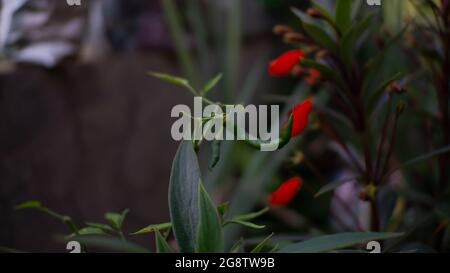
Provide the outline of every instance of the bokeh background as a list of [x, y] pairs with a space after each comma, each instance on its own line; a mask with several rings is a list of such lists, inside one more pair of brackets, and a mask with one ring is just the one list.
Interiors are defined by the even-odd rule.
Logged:
[[[44, 215], [34, 211], [15, 211], [14, 206], [28, 199], [37, 199], [50, 208], [73, 217], [77, 221], [101, 221], [105, 212], [131, 209], [124, 227], [131, 232], [149, 224], [168, 221], [167, 190], [171, 163], [178, 144], [170, 137], [171, 124], [170, 111], [175, 104], [193, 104], [189, 94], [147, 76], [148, 71], [159, 71], [189, 77], [199, 84], [223, 70], [225, 78], [216, 92], [220, 99], [231, 102], [238, 97], [252, 99], [268, 91], [282, 88], [266, 76], [266, 64], [281, 43], [271, 33], [272, 26], [277, 22], [296, 19], [289, 12], [289, 5], [303, 6], [302, 1], [252, 1], [220, 0], [209, 1], [105, 0], [82, 0], [82, 5], [70, 7], [65, 1], [49, 0], [11, 1], [3, 0], [1, 6], [0, 125], [0, 245], [34, 251], [65, 251], [64, 245], [54, 240], [53, 235], [66, 233], [65, 227]], [[150, 239], [136, 237], [148, 246]], [[173, 27], [173, 20], [179, 20], [180, 24]], [[229, 169], [220, 171], [232, 176]]]

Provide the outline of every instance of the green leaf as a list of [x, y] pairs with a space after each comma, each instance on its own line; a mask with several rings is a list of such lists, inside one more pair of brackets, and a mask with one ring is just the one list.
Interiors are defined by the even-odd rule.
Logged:
[[121, 230], [122, 228], [123, 222], [125, 218], [129, 211], [129, 209], [125, 209], [122, 213], [115, 213], [109, 212], [105, 214], [105, 219], [109, 221], [110, 226], [116, 230]]
[[212, 155], [209, 166], [209, 169], [213, 169], [216, 166], [220, 159], [221, 153], [221, 145], [222, 141], [220, 140], [213, 140], [211, 145], [212, 149]]
[[270, 210], [270, 208], [268, 207], [266, 207], [261, 210], [256, 212], [243, 215], [238, 216], [233, 218], [232, 220], [245, 221], [249, 221], [254, 219], [264, 214]]
[[256, 246], [255, 247], [255, 248], [251, 250], [251, 253], [260, 253], [264, 247], [269, 241], [272, 237], [273, 237], [274, 233], [272, 233], [268, 236]]
[[209, 92], [210, 91], [219, 83], [222, 78], [223, 74], [221, 73], [215, 77], [206, 83], [206, 84], [203, 89], [201, 93], [203, 96], [207, 95]]
[[217, 208], [217, 210], [220, 216], [223, 217], [225, 215], [229, 208], [230, 203], [228, 202], [223, 202], [225, 203], [221, 203]]
[[200, 180], [200, 170], [197, 157], [193, 148], [192, 142], [188, 141], [182, 141], [179, 147], [172, 165], [169, 187], [169, 202], [170, 216], [173, 227], [174, 234], [177, 242], [180, 248], [181, 252], [195, 252], [196, 246], [196, 240], [199, 215], [198, 208], [198, 192]]
[[74, 240], [79, 242], [79, 243], [88, 247], [92, 247], [99, 248], [111, 251], [119, 252], [124, 253], [149, 253], [148, 250], [134, 243], [110, 236], [92, 235], [82, 235], [78, 236], [70, 237], [70, 240]]
[[243, 246], [244, 243], [243, 238], [240, 238], [230, 249], [230, 253], [242, 253], [244, 251]]
[[370, 232], [355, 232], [351, 233], [342, 233], [317, 237], [309, 240], [289, 245], [281, 249], [279, 252], [284, 253], [315, 253], [328, 252], [353, 246], [358, 244], [362, 244], [369, 241], [378, 240], [383, 240], [403, 236], [403, 233], [392, 233]]
[[177, 85], [181, 87], [187, 87], [189, 86], [189, 82], [187, 79], [167, 74], [155, 72], [148, 72], [149, 75], [154, 77], [171, 84]]
[[229, 220], [225, 222], [225, 224], [232, 223], [240, 225], [251, 228], [256, 229], [261, 229], [265, 228], [265, 225], [258, 225], [251, 222], [239, 220]]
[[41, 202], [40, 202], [36, 200], [32, 200], [25, 202], [15, 207], [17, 209], [35, 209], [40, 211], [66, 224], [68, 218], [70, 218], [71, 217], [65, 216], [64, 216], [49, 209], [43, 206], [42, 206]]
[[313, 24], [319, 26], [321, 26], [319, 22], [313, 18], [312, 18], [303, 11], [294, 7], [291, 7], [291, 10], [294, 15], [296, 15], [303, 25], [303, 22], [308, 22], [306, 23]]
[[0, 246], [0, 253], [26, 253], [25, 251], [14, 249], [9, 248]]
[[327, 79], [334, 82], [338, 85], [339, 85], [341, 89], [346, 88], [342, 78], [337, 74], [338, 73], [328, 66], [317, 62], [313, 60], [304, 58], [301, 63], [304, 67], [317, 69], [321, 74], [321, 76], [322, 76]]
[[209, 252], [219, 253], [224, 251], [224, 245], [222, 225], [221, 225], [219, 216], [215, 206], [209, 196], [201, 182], [199, 185], [199, 204], [200, 218], [198, 232], [198, 251], [202, 253]]
[[333, 24], [335, 24], [335, 21], [332, 15], [323, 7], [315, 0], [314, 0], [310, 2], [314, 5], [313, 6], [326, 20], [327, 21]]
[[330, 38], [328, 34], [319, 27], [309, 23], [303, 22], [302, 26], [308, 35], [320, 45], [331, 52], [335, 54], [339, 53], [338, 52], [336, 44], [333, 40], [334, 39]]
[[388, 175], [389, 176], [391, 175], [398, 170], [420, 162], [431, 158], [440, 155], [450, 152], [450, 145], [441, 148], [422, 155], [418, 156], [407, 161], [403, 163], [399, 166], [390, 171]]
[[408, 25], [406, 25], [406, 26], [402, 28], [402, 30], [398, 32], [395, 36], [388, 41], [381, 51], [377, 53], [374, 57], [367, 61], [366, 65], [365, 66], [367, 70], [375, 69], [375, 73], [376, 71], [375, 67], [376, 66], [381, 63], [388, 50], [393, 46], [399, 43], [397, 42], [402, 38], [404, 34], [407, 30], [408, 29]]
[[34, 200], [30, 200], [16, 206], [15, 208], [18, 209], [38, 209], [42, 208], [42, 205], [40, 201]]
[[277, 244], [273, 246], [268, 252], [269, 253], [274, 253], [278, 252], [279, 248], [279, 244]]
[[148, 72], [148, 75], [152, 76], [168, 83], [182, 87], [187, 89], [192, 93], [195, 95], [198, 95], [187, 79], [167, 74], [155, 72]]
[[353, 181], [358, 179], [360, 177], [351, 177], [353, 178], [348, 178], [332, 182], [329, 183], [321, 187], [319, 191], [316, 193], [314, 197], [317, 197], [334, 190], [339, 187], [346, 183]]
[[341, 57], [345, 64], [349, 67], [351, 67], [355, 53], [356, 46], [359, 38], [362, 36], [363, 32], [369, 28], [375, 15], [371, 14], [363, 20], [357, 24], [353, 25], [344, 33], [340, 43], [340, 51]]
[[336, 23], [341, 32], [344, 33], [350, 26], [352, 22], [352, 1], [354, 0], [337, 0], [336, 3]]
[[87, 222], [86, 225], [90, 227], [97, 228], [103, 230], [105, 232], [115, 232], [116, 230], [109, 225], [106, 224], [94, 223]]
[[74, 236], [83, 235], [102, 235], [106, 233], [102, 230], [103, 229], [92, 227], [86, 227], [81, 229], [77, 232], [79, 233], [78, 235], [74, 233], [71, 234], [66, 237], [67, 238], [73, 238]]
[[150, 225], [135, 232], [130, 234], [131, 235], [138, 235], [150, 233], [157, 231], [164, 230], [172, 228], [172, 223], [169, 222], [167, 223], [156, 224]]
[[405, 73], [399, 72], [397, 73], [386, 80], [372, 93], [368, 101], [368, 111], [369, 115], [374, 109], [377, 103], [380, 99], [390, 84], [402, 77], [403, 77]]
[[166, 240], [164, 238], [159, 231], [160, 230], [155, 230], [155, 237], [156, 247], [157, 253], [171, 253], [173, 252]]

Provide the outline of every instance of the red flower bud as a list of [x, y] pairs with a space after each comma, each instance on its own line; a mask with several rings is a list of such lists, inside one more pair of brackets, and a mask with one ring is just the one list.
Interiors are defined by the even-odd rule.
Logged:
[[389, 85], [389, 91], [394, 92], [400, 94], [404, 93], [405, 91], [406, 93], [406, 90], [401, 84], [397, 82], [394, 82]]
[[293, 68], [301, 63], [301, 59], [303, 58], [304, 54], [304, 52], [300, 50], [291, 50], [284, 53], [279, 57], [271, 62], [269, 68], [269, 72], [270, 76], [277, 77], [279, 77], [288, 76]]
[[270, 199], [269, 201], [271, 206], [274, 207], [284, 206], [290, 203], [294, 198], [301, 188], [303, 184], [302, 178], [298, 177], [293, 177], [285, 182], [275, 191], [271, 194]]
[[317, 85], [320, 81], [321, 77], [321, 75], [319, 71], [315, 69], [311, 69], [310, 72], [309, 76], [305, 78], [305, 80], [309, 86], [313, 86]]
[[293, 122], [291, 136], [295, 137], [303, 133], [307, 126], [310, 112], [311, 112], [313, 107], [313, 103], [312, 100], [306, 100], [306, 101], [296, 106], [293, 111]]
[[307, 11], [307, 14], [312, 17], [315, 18], [320, 18], [322, 17], [318, 10], [317, 10], [313, 8], [309, 8]]
[[273, 29], [274, 34], [277, 35], [283, 35], [287, 33], [291, 32], [294, 30], [291, 27], [283, 25], [276, 25]]

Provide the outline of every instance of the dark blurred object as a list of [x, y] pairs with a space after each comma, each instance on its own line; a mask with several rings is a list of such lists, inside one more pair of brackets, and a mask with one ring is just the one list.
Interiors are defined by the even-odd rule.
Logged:
[[80, 46], [86, 21], [87, 8], [83, 6], [75, 8], [68, 8], [66, 1], [40, 0], [2, 0], [2, 4], [0, 24], [0, 53], [8, 58], [18, 62], [22, 62], [38, 64], [47, 67], [53, 67], [62, 59], [75, 54]]

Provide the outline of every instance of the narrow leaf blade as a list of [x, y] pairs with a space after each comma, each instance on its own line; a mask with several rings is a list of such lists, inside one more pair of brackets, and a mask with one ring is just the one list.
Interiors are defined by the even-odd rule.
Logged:
[[351, 24], [352, 20], [352, 1], [354, 0], [337, 0], [336, 3], [336, 18], [335, 20], [338, 27], [341, 31], [341, 32], [345, 32]]
[[172, 228], [172, 225], [169, 221], [168, 223], [154, 224], [141, 229], [133, 233], [130, 234], [133, 235], [139, 235], [143, 234], [152, 233], [157, 231], [164, 230], [171, 228]]
[[159, 231], [160, 230], [155, 230], [155, 237], [156, 247], [157, 253], [172, 253], [172, 250], [167, 242], [164, 238]]
[[227, 222], [237, 224], [246, 227], [254, 229], [264, 229], [265, 227], [265, 225], [258, 225], [251, 222], [238, 220], [230, 220]]
[[319, 253], [328, 252], [349, 247], [360, 244], [370, 241], [377, 240], [382, 240], [394, 238], [399, 237], [403, 235], [403, 233], [391, 233], [369, 232], [351, 232], [349, 233], [342, 233], [317, 237], [309, 240], [289, 245], [281, 249], [279, 252], [284, 253]]
[[30, 200], [16, 206], [16, 209], [37, 209], [42, 208], [42, 205], [40, 201], [34, 200]]
[[255, 247], [252, 251], [251, 249], [251, 253], [260, 253], [264, 247], [269, 241], [272, 237], [273, 237], [274, 233], [272, 233], [268, 236], [256, 246]]
[[351, 177], [353, 178], [348, 178], [336, 181], [329, 183], [322, 187], [320, 189], [315, 195], [314, 197], [317, 197], [329, 192], [330, 192], [343, 185], [347, 183], [358, 179], [358, 177]]
[[79, 243], [88, 247], [92, 247], [99, 248], [111, 251], [123, 253], [149, 253], [149, 251], [143, 247], [129, 241], [127, 241], [114, 237], [110, 236], [94, 235], [82, 235], [78, 236], [70, 237], [70, 240], [74, 240], [79, 242]]
[[200, 217], [198, 233], [198, 251], [202, 253], [207, 252], [219, 253], [224, 251], [223, 231], [219, 216], [215, 206], [212, 201], [201, 182], [199, 185], [199, 205]]
[[222, 78], [223, 74], [221, 73], [209, 81], [207, 82], [202, 91], [202, 95], [206, 95], [219, 83]]

